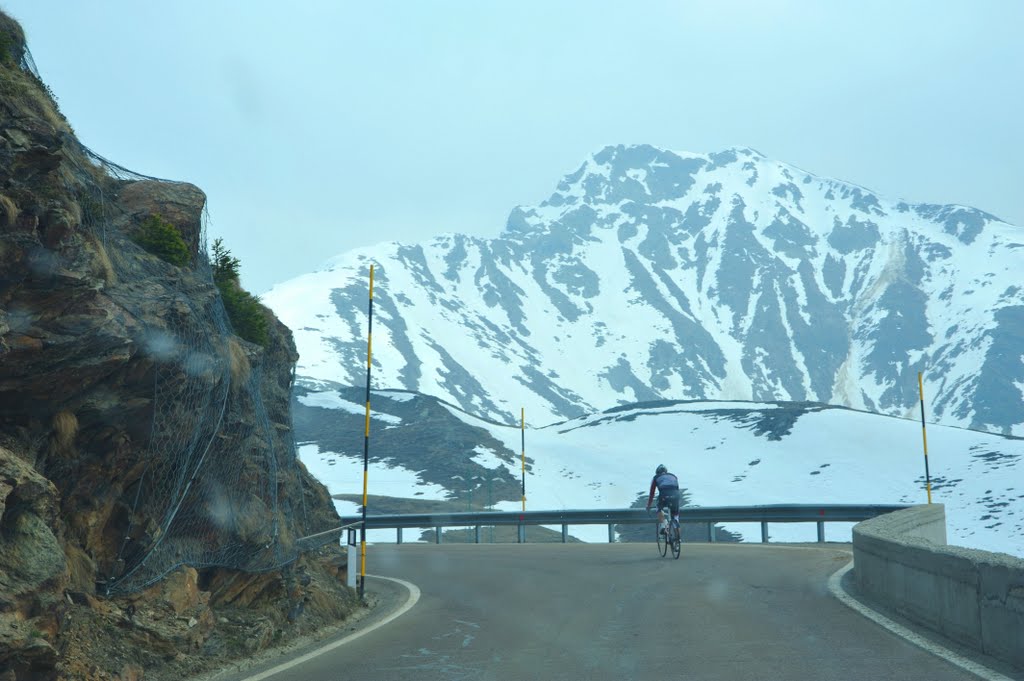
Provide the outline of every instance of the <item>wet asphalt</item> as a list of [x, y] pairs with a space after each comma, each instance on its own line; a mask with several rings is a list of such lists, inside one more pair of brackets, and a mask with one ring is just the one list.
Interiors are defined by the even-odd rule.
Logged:
[[[420, 599], [410, 610], [383, 626], [326, 653], [263, 678], [273, 681], [290, 681], [569, 680], [727, 680], [860, 681], [864, 680], [939, 681], [978, 678], [885, 630], [846, 606], [828, 592], [827, 579], [850, 560], [849, 547], [703, 544], [684, 544], [681, 559], [661, 558], [652, 544], [371, 545], [368, 549], [367, 573], [407, 580], [421, 589]], [[406, 601], [406, 590], [395, 583], [369, 578], [366, 584], [379, 603], [374, 614], [356, 627], [367, 627]], [[282, 658], [240, 673], [223, 676], [224, 681], [251, 679], [286, 660]]]

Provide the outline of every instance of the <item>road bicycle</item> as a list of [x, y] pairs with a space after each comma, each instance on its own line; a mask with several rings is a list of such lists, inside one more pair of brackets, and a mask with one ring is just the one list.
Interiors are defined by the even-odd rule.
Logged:
[[679, 522], [675, 518], [671, 518], [671, 513], [665, 512], [663, 515], [664, 520], [660, 523], [656, 521], [655, 525], [656, 531], [656, 540], [659, 552], [662, 557], [666, 557], [670, 548], [674, 558], [679, 559], [681, 552], [681, 536]]

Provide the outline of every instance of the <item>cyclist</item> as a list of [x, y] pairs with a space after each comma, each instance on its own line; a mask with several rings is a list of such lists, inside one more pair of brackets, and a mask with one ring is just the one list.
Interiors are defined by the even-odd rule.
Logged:
[[[664, 525], [663, 509], [667, 508], [671, 510], [672, 518], [678, 524], [679, 516], [680, 496], [678, 479], [674, 474], [670, 473], [664, 465], [658, 465], [651, 483], [649, 496], [646, 507], [649, 511], [656, 489], [658, 493], [657, 505], [659, 525]], [[665, 534], [666, 528], [662, 527], [661, 532]]]

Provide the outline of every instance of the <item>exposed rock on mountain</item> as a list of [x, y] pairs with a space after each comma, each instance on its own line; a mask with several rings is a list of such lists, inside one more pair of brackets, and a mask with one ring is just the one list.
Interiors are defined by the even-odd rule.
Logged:
[[276, 286], [264, 299], [295, 332], [300, 353], [299, 380], [313, 388], [323, 381], [356, 386], [365, 380], [367, 270], [377, 263], [374, 330], [375, 387], [415, 390], [453, 402], [469, 412], [512, 423], [523, 405], [532, 424], [544, 424], [621, 404], [658, 399], [812, 400], [894, 415], [914, 414], [918, 403], [917, 372], [923, 371], [930, 415], [945, 424], [1024, 434], [1024, 291], [1017, 280], [1024, 233], [986, 213], [968, 207], [913, 204], [885, 198], [851, 183], [822, 178], [741, 147], [711, 154], [676, 153], [645, 145], [602, 149], [559, 183], [555, 192], [539, 206], [514, 208], [503, 235], [493, 240], [446, 234], [421, 244], [388, 243], [340, 255], [319, 271]]
[[33, 68], [20, 27], [0, 13], [0, 678], [13, 679], [175, 678], [338, 618], [354, 607], [352, 594], [339, 580], [344, 561], [337, 550], [301, 538], [338, 525], [337, 516], [325, 490], [296, 459], [291, 437], [289, 398], [296, 353], [290, 332], [264, 309], [270, 331], [262, 347], [235, 336], [213, 280], [203, 237], [204, 194], [192, 185], [143, 177], [111, 164], [80, 145]]

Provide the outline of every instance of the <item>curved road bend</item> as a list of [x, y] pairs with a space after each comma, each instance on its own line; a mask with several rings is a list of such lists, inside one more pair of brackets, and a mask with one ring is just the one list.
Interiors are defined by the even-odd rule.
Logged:
[[[414, 582], [423, 591], [416, 606], [387, 625], [301, 664], [267, 677], [271, 681], [306, 681], [555, 680], [760, 680], [855, 681], [888, 679], [931, 681], [972, 679], [976, 677], [894, 635], [845, 606], [828, 592], [827, 579], [851, 558], [835, 548], [684, 544], [682, 559], [660, 558], [652, 544], [373, 545], [368, 548], [367, 572]], [[249, 679], [271, 665], [229, 678]], [[380, 581], [368, 579], [368, 589]]]

